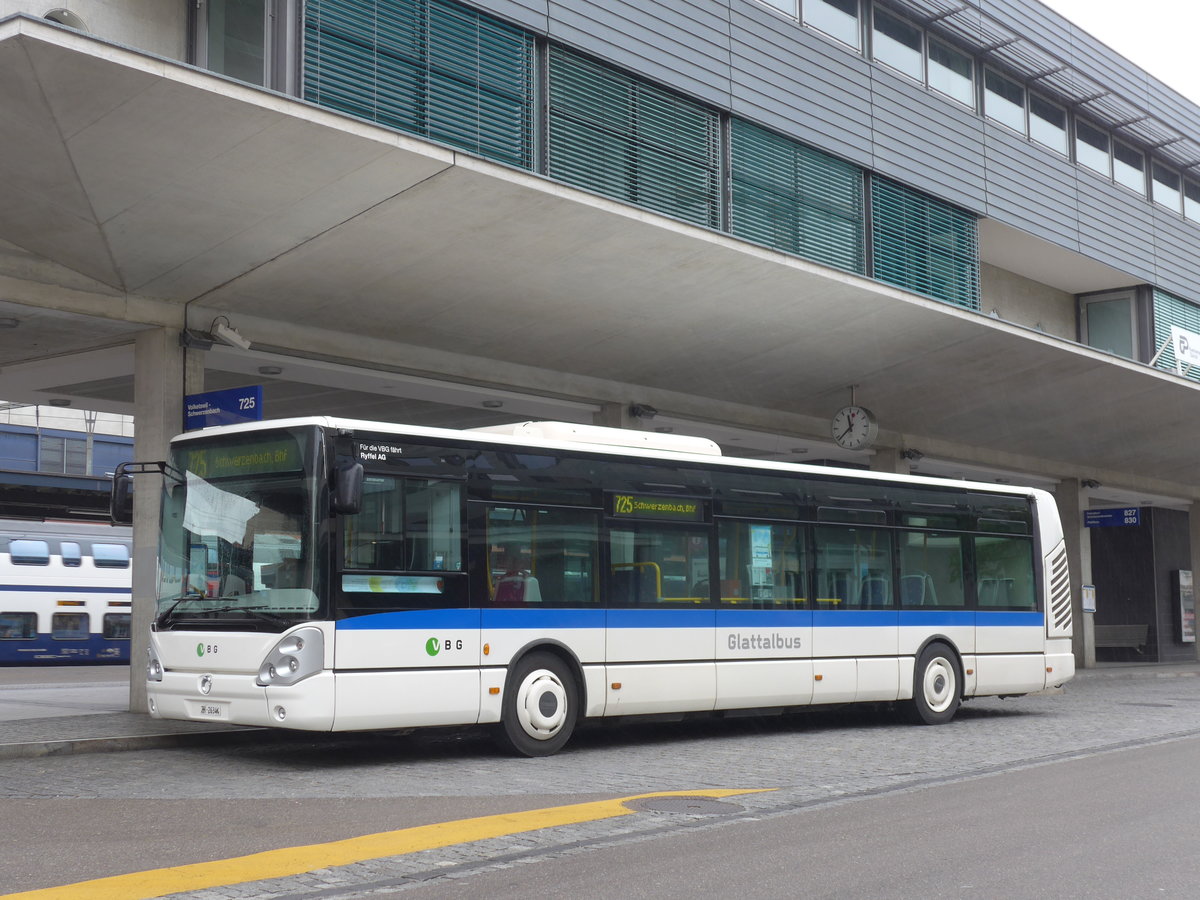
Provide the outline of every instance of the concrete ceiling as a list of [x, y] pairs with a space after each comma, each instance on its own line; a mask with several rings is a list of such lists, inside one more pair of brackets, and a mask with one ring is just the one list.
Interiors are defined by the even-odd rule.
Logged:
[[[1125, 471], [1190, 486], [1200, 481], [1198, 387], [1190, 382], [1022, 328], [779, 254], [178, 65], [150, 58], [30, 19], [0, 21], [0, 121], [11, 124], [0, 154], [0, 239], [15, 251], [0, 257], [0, 315], [18, 317], [21, 326], [0, 334], [0, 398], [36, 389], [127, 404], [130, 363], [111, 351], [105, 367], [50, 356], [127, 342], [135, 329], [196, 317], [224, 313], [257, 345], [314, 355], [290, 335], [336, 335], [339, 343], [385, 340], [505, 367], [543, 373], [556, 402], [577, 402], [576, 417], [595, 400], [569, 387], [590, 379], [824, 420], [849, 398], [849, 385], [892, 433], [1083, 468]], [[319, 390], [344, 391], [345, 403], [383, 418], [422, 414], [420, 393], [384, 404], [376, 387], [298, 379], [299, 388], [278, 388], [280, 413], [309, 408]], [[213, 386], [246, 375], [227, 356], [211, 361]], [[437, 375], [396, 351], [395, 370]], [[1088, 284], [1111, 275], [1089, 267], [1075, 280]], [[27, 254], [26, 274], [11, 260]]]

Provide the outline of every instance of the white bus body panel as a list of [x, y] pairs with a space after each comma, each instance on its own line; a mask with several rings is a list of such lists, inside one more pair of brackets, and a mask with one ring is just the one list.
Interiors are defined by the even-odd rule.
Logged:
[[[607, 672], [609, 688], [605, 710], [605, 716], [636, 715], [673, 712], [704, 711], [713, 709], [716, 692], [715, 664], [709, 662], [610, 665]], [[612, 684], [619, 684], [621, 688], [613, 688]]]
[[977, 661], [977, 695], [1022, 694], [1043, 690], [1046, 685], [1046, 656], [1042, 653], [1030, 654], [1011, 654], [991, 656], [980, 656]]
[[609, 609], [606, 652], [608, 689], [604, 715], [609, 716], [713, 709], [716, 698], [716, 667], [714, 661], [715, 611], [711, 609], [650, 609]]
[[460, 669], [431, 668], [421, 671], [394, 671], [337, 673], [333, 730], [361, 730], [423, 726], [476, 724], [479, 720], [481, 672], [476, 668]]
[[717, 683], [716, 709], [725, 709], [801, 705], [810, 703], [813, 691], [813, 668], [811, 660], [777, 660], [766, 659], [757, 661], [719, 662], [716, 673]]

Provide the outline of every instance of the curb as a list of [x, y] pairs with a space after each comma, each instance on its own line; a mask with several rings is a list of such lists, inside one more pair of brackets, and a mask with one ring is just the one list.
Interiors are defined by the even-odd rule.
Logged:
[[239, 728], [227, 730], [198, 732], [184, 732], [39, 741], [0, 744], [0, 760], [39, 758], [90, 753], [118, 752], [135, 750], [180, 748], [184, 747], [262, 741], [264, 733], [275, 730], [262, 728]]

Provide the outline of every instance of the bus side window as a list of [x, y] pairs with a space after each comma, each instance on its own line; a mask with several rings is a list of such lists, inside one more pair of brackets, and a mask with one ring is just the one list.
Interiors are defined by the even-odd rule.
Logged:
[[487, 598], [493, 604], [503, 606], [549, 603], [565, 606], [586, 606], [596, 603], [595, 571], [598, 546], [599, 517], [596, 511], [550, 507], [518, 507], [488, 506], [486, 517], [486, 570]]
[[1028, 538], [996, 535], [977, 535], [973, 537], [977, 577], [976, 583], [978, 603], [981, 608], [988, 608], [1032, 610], [1037, 608], [1037, 598], [1034, 579], [1032, 543]]
[[80, 567], [82, 564], [82, 555], [80, 543], [65, 541], [61, 543], [61, 554], [62, 562], [65, 567]]

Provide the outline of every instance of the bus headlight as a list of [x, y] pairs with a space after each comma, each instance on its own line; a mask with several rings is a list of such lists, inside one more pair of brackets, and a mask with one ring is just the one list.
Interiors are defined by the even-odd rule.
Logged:
[[260, 686], [290, 686], [323, 670], [324, 650], [323, 634], [319, 628], [306, 627], [293, 632], [280, 640], [265, 658], [259, 670], [256, 683]]
[[147, 648], [147, 657], [146, 676], [148, 681], [155, 682], [161, 682], [163, 679], [163, 668], [159, 659], [154, 654], [152, 650]]

